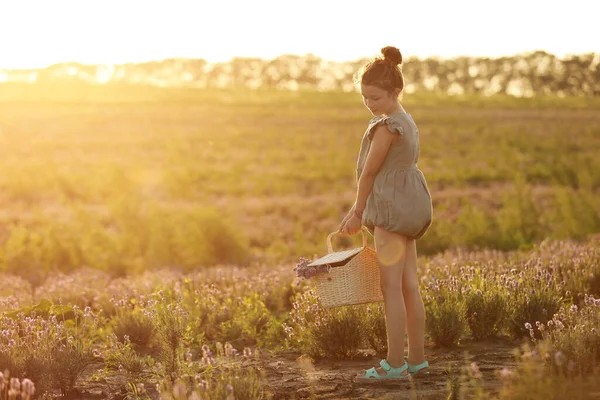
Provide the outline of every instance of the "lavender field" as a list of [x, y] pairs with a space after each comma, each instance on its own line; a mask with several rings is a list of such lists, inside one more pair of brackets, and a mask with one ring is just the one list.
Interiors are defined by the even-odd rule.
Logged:
[[[408, 94], [402, 102], [420, 126], [421, 142], [420, 168], [428, 179], [434, 202], [434, 224], [418, 246], [422, 290], [426, 301], [429, 374], [402, 385], [364, 387], [351, 381], [357, 370], [373, 365], [385, 351], [385, 327], [380, 303], [329, 310], [321, 308], [310, 281], [295, 278], [293, 267], [299, 258], [324, 254], [326, 235], [335, 229], [355, 198], [355, 156], [369, 116], [356, 93], [229, 89], [176, 89], [117, 86], [46, 86], [5, 84], [0, 97], [0, 372], [0, 398], [143, 399], [274, 399], [313, 398], [500, 399], [597, 398], [600, 351], [600, 235], [600, 103], [596, 98], [564, 97], [451, 96], [432, 94]], [[359, 238], [339, 238], [335, 247], [354, 247]]]

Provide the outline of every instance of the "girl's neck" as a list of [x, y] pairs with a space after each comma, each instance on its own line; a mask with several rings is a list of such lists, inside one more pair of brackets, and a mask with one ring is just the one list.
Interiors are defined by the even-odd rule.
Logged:
[[402, 106], [398, 103], [394, 108], [387, 113], [383, 114], [387, 116], [388, 116], [392, 114], [402, 112], [400, 113], [405, 113], [405, 111]]

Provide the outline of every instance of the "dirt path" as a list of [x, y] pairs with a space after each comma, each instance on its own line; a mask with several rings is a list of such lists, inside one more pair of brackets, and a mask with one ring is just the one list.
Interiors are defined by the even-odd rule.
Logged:
[[411, 388], [415, 390], [419, 399], [436, 400], [446, 399], [448, 394], [447, 384], [448, 378], [448, 367], [465, 365], [473, 361], [477, 363], [482, 374], [487, 392], [495, 392], [500, 384], [494, 372], [504, 367], [511, 367], [515, 366], [513, 351], [518, 345], [517, 343], [499, 340], [485, 342], [467, 343], [455, 349], [444, 349], [426, 348], [426, 355], [431, 365], [428, 372], [405, 383], [354, 383], [353, 378], [359, 370], [378, 365], [381, 357], [367, 356], [359, 359], [338, 361], [322, 360], [315, 362], [298, 354], [285, 354], [269, 362], [265, 369], [274, 400], [308, 398], [312, 395], [318, 399], [408, 399], [415, 398]]
[[[460, 367], [475, 361], [483, 376], [484, 386], [487, 392], [494, 393], [501, 386], [494, 372], [504, 367], [515, 367], [513, 352], [519, 343], [506, 340], [496, 339], [491, 341], [477, 342], [467, 342], [454, 349], [435, 348], [429, 345], [426, 349], [426, 356], [431, 365], [427, 373], [416, 376], [408, 382], [391, 382], [356, 383], [353, 379], [358, 371], [377, 365], [382, 356], [366, 355], [350, 360], [334, 360], [324, 359], [315, 361], [299, 353], [280, 353], [273, 355], [262, 354], [260, 360], [240, 361], [243, 366], [253, 365], [263, 371], [267, 381], [265, 388], [272, 396], [273, 400], [304, 399], [366, 399], [388, 400], [395, 399], [446, 400], [448, 395], [447, 383], [449, 378], [448, 371], [451, 366]], [[97, 400], [102, 399], [121, 400], [125, 398], [128, 379], [121, 375], [114, 375], [95, 382], [89, 381], [89, 373], [77, 384], [77, 394], [70, 398], [81, 400], [92, 399]], [[146, 387], [151, 399], [158, 399], [159, 395], [153, 388], [153, 384], [148, 383]], [[91, 372], [102, 368], [102, 363], [88, 367]]]

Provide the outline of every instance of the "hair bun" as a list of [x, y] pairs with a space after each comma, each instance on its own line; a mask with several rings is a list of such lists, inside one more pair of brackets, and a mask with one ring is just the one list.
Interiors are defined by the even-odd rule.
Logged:
[[402, 64], [402, 56], [400, 50], [397, 48], [392, 46], [388, 46], [381, 49], [381, 53], [383, 54], [384, 60], [386, 60], [396, 65], [398, 65]]

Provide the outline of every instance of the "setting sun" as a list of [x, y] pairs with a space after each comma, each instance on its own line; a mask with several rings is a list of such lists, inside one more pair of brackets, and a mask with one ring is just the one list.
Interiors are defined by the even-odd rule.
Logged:
[[294, 3], [271, 0], [226, 2], [181, 0], [168, 1], [108, 1], [41, 0], [15, 1], [7, 0], [0, 7], [0, 68], [37, 68], [60, 62], [75, 62], [106, 64], [147, 61], [175, 57], [205, 58], [209, 61], [225, 61], [235, 56], [273, 58], [282, 54], [314, 54], [328, 60], [352, 60], [371, 55], [379, 48], [389, 44], [399, 46], [405, 55], [423, 57], [435, 55], [450, 57], [458, 55], [491, 56], [510, 55], [525, 51], [544, 50], [559, 56], [600, 50], [593, 30], [600, 5], [584, 0], [573, 0], [566, 8], [562, 2], [520, 1], [513, 0], [489, 3], [484, 8], [479, 1], [463, 0], [455, 2], [383, 0], [359, 3], [312, 0]]

